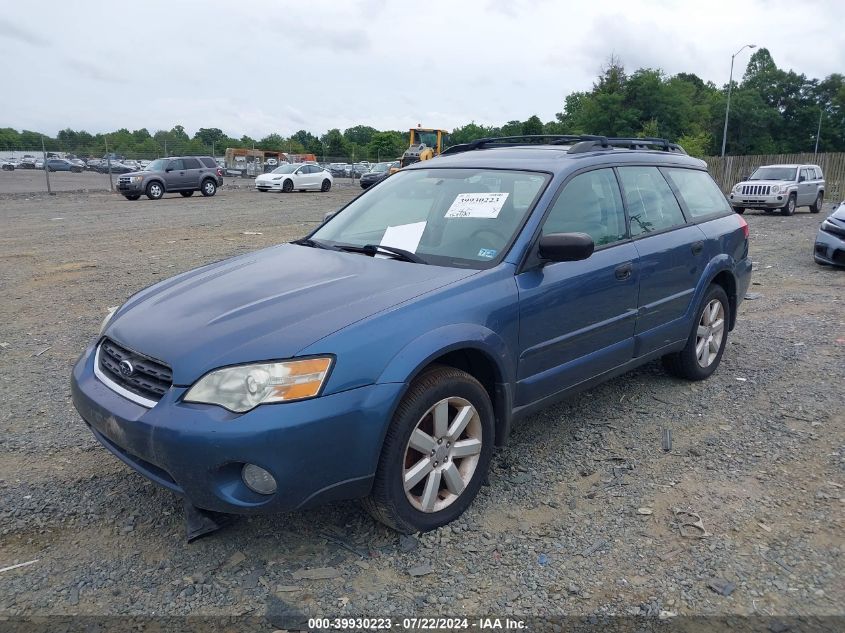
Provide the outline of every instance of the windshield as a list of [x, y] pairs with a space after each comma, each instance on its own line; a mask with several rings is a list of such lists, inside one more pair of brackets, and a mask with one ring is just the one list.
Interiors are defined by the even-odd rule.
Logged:
[[795, 180], [797, 167], [760, 167], [750, 176], [749, 180], [775, 180], [790, 181]]
[[293, 173], [296, 169], [298, 165], [286, 164], [281, 166], [280, 166], [273, 170], [272, 173], [277, 174], [284, 174]]
[[436, 131], [424, 131], [415, 129], [413, 132], [413, 144], [417, 145], [422, 143], [431, 148], [435, 148], [437, 144], [437, 135]]
[[538, 198], [549, 178], [546, 174], [531, 172], [467, 169], [416, 169], [397, 173], [349, 205], [310, 238], [333, 245], [384, 245], [403, 249], [419, 255], [427, 263], [449, 266], [485, 268], [504, 253]]
[[144, 170], [151, 171], [164, 171], [169, 160], [170, 159], [156, 159], [149, 164]]

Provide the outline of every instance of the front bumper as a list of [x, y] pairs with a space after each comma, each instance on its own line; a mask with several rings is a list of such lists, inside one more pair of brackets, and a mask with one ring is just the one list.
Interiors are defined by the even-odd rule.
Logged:
[[281, 191], [283, 180], [277, 181], [256, 181], [255, 185], [256, 189], [267, 191]]
[[[378, 461], [385, 430], [405, 386], [400, 383], [372, 385], [300, 402], [261, 406], [240, 416], [216, 406], [182, 403], [186, 388], [175, 386], [150, 410], [114, 392], [93, 375], [95, 345], [91, 344], [73, 368], [71, 383], [73, 403], [97, 439], [116, 457], [152, 481], [188, 499], [196, 507], [214, 511], [243, 514], [287, 511], [328, 501], [365, 496], [369, 491]], [[271, 472], [279, 487], [273, 495], [261, 495], [247, 488], [241, 479], [242, 464], [251, 462]]]
[[132, 183], [132, 182], [127, 183], [118, 181], [117, 185], [117, 189], [119, 193], [124, 194], [140, 194], [144, 192], [143, 182]]
[[778, 209], [784, 207], [788, 199], [789, 193], [772, 195], [746, 195], [734, 193], [729, 193], [729, 199], [730, 203], [733, 207], [755, 209]]
[[845, 267], [845, 237], [840, 237], [819, 229], [814, 246], [814, 260], [818, 263], [822, 263], [837, 266]]

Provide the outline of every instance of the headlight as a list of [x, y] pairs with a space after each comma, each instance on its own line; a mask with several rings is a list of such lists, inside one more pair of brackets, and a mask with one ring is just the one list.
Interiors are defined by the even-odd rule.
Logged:
[[742, 185], [741, 183], [734, 186], [733, 191], [734, 193], [738, 193], [741, 191]]
[[282, 176], [275, 176], [277, 177], [273, 177], [272, 180], [276, 181], [281, 179], [284, 177]]
[[139, 175], [137, 176], [132, 176], [131, 179], [130, 179], [132, 183], [139, 183], [143, 181], [144, 176]]
[[248, 411], [261, 404], [283, 402], [305, 399], [318, 395], [332, 363], [332, 358], [312, 358], [300, 360], [271, 363], [265, 363], [228, 367], [212, 371], [192, 386], [184, 398], [186, 402], [216, 404], [234, 412], [241, 413]]
[[781, 192], [781, 186], [779, 185], [772, 185], [770, 189], [770, 193], [775, 194], [777, 194]]
[[100, 328], [99, 334], [101, 337], [109, 323], [112, 317], [119, 307], [120, 306], [114, 306], [109, 308], [108, 307], [108, 311], [107, 315], [102, 322]]

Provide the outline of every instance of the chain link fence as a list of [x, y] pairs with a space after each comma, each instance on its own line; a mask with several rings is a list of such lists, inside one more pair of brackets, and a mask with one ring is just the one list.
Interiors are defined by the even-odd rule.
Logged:
[[375, 161], [352, 161], [349, 157], [295, 154], [238, 147], [238, 152], [226, 152], [227, 148], [200, 145], [206, 151], [198, 151], [197, 143], [192, 141], [184, 149], [193, 151], [178, 152], [179, 145], [162, 146], [161, 151], [129, 152], [110, 151], [96, 156], [80, 153], [51, 143], [52, 149], [33, 147], [0, 151], [0, 194], [52, 193], [112, 190], [119, 175], [147, 168], [151, 162], [159, 158], [179, 156], [211, 156], [218, 162], [224, 178], [224, 185], [240, 188], [249, 187], [256, 176], [270, 172], [290, 162], [316, 162], [330, 172], [338, 184], [355, 184], [360, 177], [376, 165]]

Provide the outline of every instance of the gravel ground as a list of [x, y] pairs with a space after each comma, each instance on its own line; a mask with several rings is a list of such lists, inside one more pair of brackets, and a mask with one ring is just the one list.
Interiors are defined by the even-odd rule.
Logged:
[[[108, 193], [0, 196], [0, 392], [4, 405], [0, 418], [0, 567], [37, 560], [31, 565], [0, 573], [0, 616], [63, 614], [392, 615], [521, 614], [630, 615], [687, 614], [842, 615], [845, 602], [843, 523], [845, 450], [843, 403], [845, 364], [845, 273], [814, 265], [811, 244], [822, 215], [768, 216], [748, 214], [755, 279], [718, 372], [707, 382], [692, 384], [669, 378], [656, 362], [534, 416], [516, 429], [509, 446], [496, 453], [489, 484], [459, 523], [419, 537], [402, 537], [373, 522], [353, 501], [291, 515], [239, 518], [215, 535], [186, 546], [180, 501], [122, 465], [95, 442], [71, 406], [68, 382], [70, 368], [110, 307], [154, 281], [205, 263], [296, 237], [361, 190], [337, 185], [329, 194], [264, 195], [247, 189], [223, 189], [216, 197], [129, 202]], [[673, 430], [672, 451], [661, 450], [662, 429]], [[681, 525], [699, 516], [704, 530]]]

